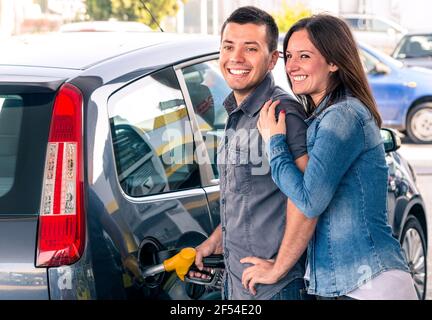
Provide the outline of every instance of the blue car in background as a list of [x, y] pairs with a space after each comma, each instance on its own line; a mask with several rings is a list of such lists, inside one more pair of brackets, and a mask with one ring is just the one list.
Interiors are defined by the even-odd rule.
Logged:
[[383, 119], [384, 126], [388, 127], [392, 127], [406, 133], [411, 140], [416, 143], [432, 143], [432, 70], [418, 67], [410, 67], [364, 44], [359, 44], [360, 53], [365, 69], [367, 73], [369, 82]]

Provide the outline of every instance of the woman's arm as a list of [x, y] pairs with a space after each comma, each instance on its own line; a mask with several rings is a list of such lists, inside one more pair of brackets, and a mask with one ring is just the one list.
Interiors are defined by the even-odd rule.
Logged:
[[263, 107], [260, 118], [259, 126], [260, 130], [267, 131], [270, 161], [273, 179], [278, 186], [309, 219], [319, 216], [328, 206], [335, 193], [340, 182], [354, 161], [364, 148], [364, 136], [362, 126], [354, 113], [347, 106], [343, 106], [329, 110], [321, 120], [317, 131], [313, 148], [309, 152], [309, 161], [304, 174], [299, 170], [293, 160], [285, 141], [285, 125], [283, 114], [280, 114], [278, 123], [274, 117], [274, 106], [267, 108]]
[[[254, 265], [244, 270], [242, 277], [243, 286], [247, 289], [254, 295], [256, 294], [255, 284], [259, 283], [266, 284], [270, 284], [278, 282], [284, 276], [288, 273], [300, 258], [304, 252], [314, 232], [318, 218], [309, 219], [294, 205], [292, 201], [288, 200], [286, 214], [286, 223], [284, 235], [277, 255], [276, 261], [271, 261], [262, 259], [255, 257], [248, 257], [241, 260], [241, 263], [248, 263]], [[305, 171], [308, 161], [308, 156], [306, 155], [296, 159], [296, 164], [301, 171]]]
[[294, 203], [288, 202], [286, 230], [277, 257], [276, 261], [265, 260], [254, 257], [249, 257], [241, 260], [242, 263], [250, 263], [254, 265], [246, 269], [243, 274], [242, 279], [243, 286], [255, 295], [256, 291], [254, 287], [256, 283], [269, 284], [275, 283], [281, 278], [292, 268], [306, 248], [314, 232], [319, 216], [328, 206], [343, 176], [364, 147], [364, 140], [361, 124], [352, 112], [346, 108], [341, 108], [328, 111], [320, 123], [312, 150], [309, 150], [309, 158], [304, 173], [296, 165], [288, 148], [285, 137], [285, 115], [280, 113], [278, 122], [274, 116], [274, 110], [277, 103], [273, 103], [271, 107], [267, 103], [262, 109], [258, 127], [265, 141], [269, 141], [269, 153], [273, 179], [278, 186]]

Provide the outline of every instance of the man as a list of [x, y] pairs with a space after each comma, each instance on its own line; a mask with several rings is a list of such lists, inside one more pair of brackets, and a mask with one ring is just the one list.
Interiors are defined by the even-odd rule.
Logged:
[[[287, 141], [300, 169], [304, 170], [307, 161], [305, 113], [301, 105], [275, 85], [271, 72], [278, 60], [277, 42], [278, 38], [278, 30], [274, 20], [269, 14], [255, 7], [242, 7], [233, 12], [222, 27], [220, 65], [224, 77], [232, 92], [225, 101], [224, 105], [229, 115], [224, 136], [218, 150], [218, 165], [220, 177], [221, 207], [221, 223], [207, 240], [197, 247], [196, 265], [202, 270], [202, 257], [217, 253], [224, 253], [226, 273], [224, 296], [228, 299], [302, 299], [304, 291], [304, 258], [300, 260], [290, 272], [274, 285], [256, 285], [256, 292], [251, 293], [242, 286], [242, 272], [251, 264], [242, 264], [240, 260], [249, 256], [255, 256], [266, 259], [275, 259], [284, 234], [287, 212], [294, 209], [287, 210], [287, 199], [278, 189], [272, 180], [261, 137], [257, 129], [258, 114], [264, 103], [271, 99], [280, 100], [279, 109], [286, 113], [286, 121], [288, 130]], [[204, 276], [199, 273], [192, 276]]]

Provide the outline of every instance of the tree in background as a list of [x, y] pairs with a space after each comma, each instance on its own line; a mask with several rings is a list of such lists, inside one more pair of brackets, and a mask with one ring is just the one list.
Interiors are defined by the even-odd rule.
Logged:
[[[110, 18], [114, 18], [120, 21], [138, 21], [147, 25], [155, 29], [157, 25], [147, 10], [145, 10], [144, 4], [159, 24], [163, 18], [167, 16], [172, 16], [176, 14], [178, 10], [178, 5], [177, 0], [86, 0], [87, 9], [87, 13], [92, 20], [106, 20]], [[183, 0], [181, 1], [185, 2], [188, 0]]]
[[287, 32], [293, 24], [295, 24], [299, 20], [311, 16], [312, 14], [311, 10], [299, 2], [295, 5], [290, 5], [285, 1], [282, 5], [282, 9], [278, 12], [273, 14], [273, 15], [278, 26], [280, 34], [283, 34]]
[[111, 0], [86, 0], [85, 2], [87, 9], [87, 14], [91, 20], [101, 21], [103, 20], [107, 20], [111, 17], [112, 13], [111, 4]]
[[[120, 21], [139, 21], [145, 23], [140, 17], [140, 9], [142, 6], [141, 1], [137, 0], [111, 0], [112, 7], [113, 17]], [[149, 7], [147, 4], [146, 2], [146, 6]]]
[[108, 20], [112, 15], [112, 9], [111, 0], [87, 0], [85, 1], [86, 5], [86, 8], [87, 14], [91, 20], [101, 21]]

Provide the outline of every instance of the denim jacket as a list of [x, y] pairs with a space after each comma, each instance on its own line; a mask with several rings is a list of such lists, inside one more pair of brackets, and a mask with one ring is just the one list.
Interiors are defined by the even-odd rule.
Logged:
[[275, 135], [270, 139], [269, 150], [273, 180], [280, 188], [308, 218], [319, 217], [315, 232], [308, 246], [308, 261], [310, 269], [310, 280], [308, 293], [328, 297], [345, 295], [385, 271], [395, 269], [409, 271], [399, 243], [392, 235], [392, 231], [387, 222], [387, 190], [388, 168], [386, 164], [383, 144], [379, 129], [368, 109], [357, 98], [347, 96], [338, 102], [324, 109], [325, 101], [317, 108], [315, 115], [308, 119], [307, 143], [309, 159], [305, 174], [298, 170], [286, 145], [284, 135]]

